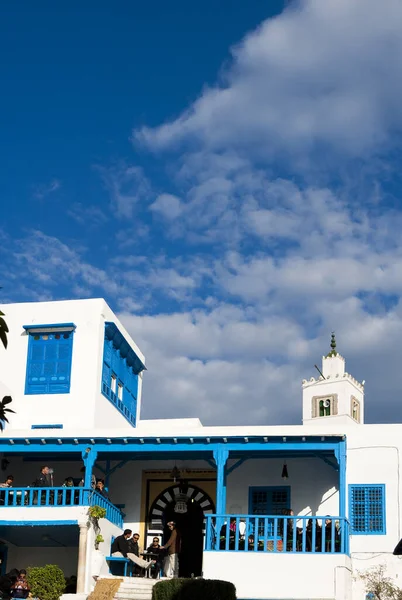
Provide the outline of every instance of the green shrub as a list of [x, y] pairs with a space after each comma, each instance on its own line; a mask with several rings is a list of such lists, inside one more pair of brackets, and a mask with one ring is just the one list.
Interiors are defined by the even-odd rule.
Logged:
[[176, 578], [158, 582], [153, 586], [152, 591], [152, 600], [176, 600], [179, 591], [184, 582], [188, 581], [185, 579]]
[[30, 567], [27, 571], [27, 577], [31, 592], [33, 597], [42, 600], [59, 600], [60, 597], [64, 592], [66, 584], [64, 574], [58, 565], [47, 565], [43, 567]]
[[236, 593], [235, 586], [229, 582], [217, 580], [195, 579], [173, 579], [159, 582], [153, 587], [152, 600], [236, 600]]

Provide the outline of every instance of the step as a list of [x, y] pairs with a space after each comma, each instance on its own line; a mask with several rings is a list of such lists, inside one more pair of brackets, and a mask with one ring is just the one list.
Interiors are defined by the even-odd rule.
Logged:
[[152, 592], [151, 590], [145, 591], [146, 590], [142, 590], [138, 592], [128, 592], [119, 596], [116, 595], [115, 598], [117, 600], [150, 600], [152, 597]]

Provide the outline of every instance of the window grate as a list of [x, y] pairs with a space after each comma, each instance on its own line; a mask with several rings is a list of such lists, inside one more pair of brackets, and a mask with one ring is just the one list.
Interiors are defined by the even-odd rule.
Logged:
[[374, 485], [351, 485], [349, 489], [349, 509], [352, 534], [385, 534], [385, 486], [382, 484]]
[[29, 333], [25, 394], [29, 395], [38, 394], [46, 394], [69, 393], [70, 389], [73, 340], [74, 331], [46, 332], [35, 331]]
[[102, 392], [115, 406], [124, 417], [134, 426], [136, 425], [138, 375], [134, 371], [133, 365], [128, 363], [127, 356], [122, 354], [122, 350], [114, 345], [114, 342], [105, 335], [104, 344], [103, 366], [102, 377]]

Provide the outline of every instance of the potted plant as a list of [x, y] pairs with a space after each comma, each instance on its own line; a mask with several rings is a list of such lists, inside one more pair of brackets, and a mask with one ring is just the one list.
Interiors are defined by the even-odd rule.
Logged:
[[103, 508], [98, 505], [94, 505], [90, 507], [89, 506], [88, 514], [89, 516], [95, 531], [97, 534], [100, 533], [99, 519], [101, 519], [105, 517], [107, 512], [105, 508]]
[[99, 544], [104, 542], [104, 538], [103, 538], [102, 534], [97, 534], [95, 540], [95, 549], [98, 550], [99, 548]]

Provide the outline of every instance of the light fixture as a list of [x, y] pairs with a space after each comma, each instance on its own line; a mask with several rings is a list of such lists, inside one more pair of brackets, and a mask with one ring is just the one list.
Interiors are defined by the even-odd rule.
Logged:
[[170, 474], [171, 478], [173, 478], [173, 479], [176, 484], [176, 480], [180, 478], [180, 471], [177, 467], [176, 465], [175, 465]]
[[179, 494], [177, 494], [174, 508], [174, 512], [178, 514], [185, 514], [188, 510], [187, 506], [188, 498], [187, 494], [188, 490], [188, 484], [186, 480], [181, 480], [179, 487]]
[[288, 479], [289, 477], [287, 466], [286, 462], [284, 462], [282, 470], [282, 474], [281, 475], [282, 479]]

